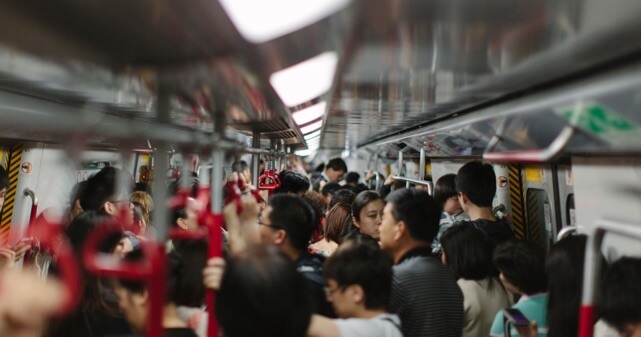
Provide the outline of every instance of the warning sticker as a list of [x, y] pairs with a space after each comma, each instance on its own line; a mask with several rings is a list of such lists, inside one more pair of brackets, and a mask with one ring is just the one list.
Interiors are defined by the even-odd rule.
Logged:
[[497, 185], [498, 187], [503, 189], [507, 188], [508, 184], [508, 179], [504, 176], [499, 176], [497, 179]]
[[571, 169], [568, 169], [565, 171], [566, 185], [571, 186], [573, 186], [574, 182], [574, 179], [573, 174]]
[[32, 164], [30, 162], [26, 162], [21, 165], [21, 171], [25, 174], [30, 174], [32, 170]]
[[545, 175], [543, 170], [541, 168], [537, 167], [526, 167], [525, 170], [525, 179], [530, 182], [535, 182], [544, 183], [546, 179], [545, 180]]

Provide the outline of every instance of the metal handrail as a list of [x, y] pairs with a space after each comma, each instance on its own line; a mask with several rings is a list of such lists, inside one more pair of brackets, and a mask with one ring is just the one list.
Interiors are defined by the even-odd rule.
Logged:
[[484, 160], [492, 162], [514, 162], [537, 163], [545, 162], [558, 155], [569, 142], [575, 131], [575, 127], [572, 125], [566, 125], [559, 135], [547, 148], [540, 150], [524, 150], [501, 152], [493, 152], [494, 148], [500, 143], [501, 136], [495, 136], [496, 141], [492, 141], [483, 155]]
[[405, 182], [417, 184], [427, 186], [428, 188], [428, 192], [431, 196], [433, 192], [432, 184], [434, 184], [430, 181], [404, 177], [400, 176], [392, 176], [392, 179], [397, 180], [405, 181]]
[[559, 241], [564, 238], [573, 234], [577, 233], [578, 229], [578, 227], [576, 226], [567, 226], [563, 228], [562, 228], [557, 235], [557, 241]]
[[596, 221], [593, 235], [589, 236], [586, 247], [583, 281], [582, 298], [579, 321], [579, 337], [592, 337], [596, 314], [596, 310], [594, 302], [599, 288], [599, 279], [597, 276], [600, 272], [602, 267], [601, 248], [606, 233], [610, 233], [627, 237], [631, 237], [636, 239], [641, 240], [641, 228], [638, 223], [634, 223], [609, 219], [601, 219]]

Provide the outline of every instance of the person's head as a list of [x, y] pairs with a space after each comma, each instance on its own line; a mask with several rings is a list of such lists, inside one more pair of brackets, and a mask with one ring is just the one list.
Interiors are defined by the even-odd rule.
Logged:
[[641, 259], [628, 257], [624, 257], [613, 263], [605, 272], [601, 286], [601, 292], [597, 302], [597, 307], [602, 319], [617, 330], [621, 336], [629, 336], [636, 337], [641, 336], [641, 308], [639, 304], [641, 301]]
[[456, 174], [446, 174], [438, 179], [435, 185], [433, 194], [434, 198], [442, 207], [444, 212], [446, 212], [451, 215], [459, 213], [462, 209], [458, 199], [458, 194], [457, 192], [455, 178], [456, 180]]
[[272, 243], [284, 249], [292, 249], [300, 253], [306, 250], [314, 230], [315, 220], [314, 212], [311, 206], [300, 196], [288, 194], [279, 194], [269, 197], [268, 206], [263, 211], [259, 223], [260, 227], [260, 235], [262, 243]]
[[246, 182], [250, 182], [251, 180], [251, 174], [249, 166], [247, 162], [243, 160], [239, 160], [241, 161], [234, 162], [232, 165], [232, 172], [237, 172], [238, 174], [242, 174]]
[[151, 195], [152, 191], [151, 187], [148, 183], [144, 182], [139, 182], [134, 184], [133, 192], [145, 192]]
[[376, 239], [380, 239], [380, 234], [379, 229], [382, 221], [383, 211], [385, 203], [378, 193], [374, 191], [364, 191], [357, 195], [351, 207], [352, 220], [355, 226], [358, 227], [361, 233], [369, 235]]
[[146, 192], [142, 191], [136, 191], [131, 194], [130, 198], [131, 202], [135, 205], [139, 205], [142, 215], [142, 219], [146, 225], [150, 225], [150, 215], [153, 210], [154, 206], [152, 198], [150, 194]]
[[351, 205], [355, 198], [356, 198], [356, 194], [350, 190], [348, 189], [343, 189], [345, 188], [338, 190], [333, 193], [329, 206], [330, 210], [335, 204], [339, 203], [343, 203], [349, 205]]
[[[202, 283], [201, 271], [205, 264], [206, 244], [201, 241], [198, 247], [192, 250], [202, 257], [196, 264], [193, 254], [185, 257], [179, 250], [174, 250], [167, 254], [167, 280], [165, 298], [165, 306], [201, 306], [205, 292]], [[150, 305], [150, 293], [146, 281], [122, 279], [114, 279], [112, 283], [121, 312], [127, 321], [135, 331], [144, 332], [148, 321]], [[123, 260], [131, 262], [139, 262], [146, 258], [141, 249], [136, 249], [125, 256]]]
[[[86, 186], [80, 192], [79, 199], [82, 209], [86, 211], [91, 210], [99, 211], [114, 216], [120, 216], [122, 210], [126, 210], [125, 214], [129, 217], [125, 220], [129, 223], [133, 223], [133, 209], [129, 197], [132, 186], [131, 177], [127, 177], [123, 171], [113, 167], [106, 167], [87, 180]], [[119, 183], [119, 179], [127, 180], [126, 187]], [[124, 190], [119, 189], [124, 186]]]
[[340, 244], [342, 241], [342, 236], [345, 231], [345, 227], [352, 225], [351, 214], [351, 209], [349, 205], [342, 203], [338, 203], [328, 211], [326, 219], [326, 240], [335, 242]]
[[197, 200], [193, 198], [188, 197], [185, 204], [177, 206], [172, 209], [172, 225], [180, 228], [186, 230], [195, 230], [198, 228], [197, 205]]
[[479, 161], [472, 161], [460, 168], [456, 175], [456, 188], [459, 195], [460, 205], [466, 213], [471, 205], [481, 208], [491, 208], [493, 199], [496, 192], [496, 177], [493, 168], [490, 164], [484, 164]]
[[[75, 184], [72, 189], [70, 195], [68, 216], [69, 214], [69, 220], [71, 220], [84, 211], [80, 203], [79, 196], [83, 193], [83, 189], [86, 188], [87, 181], [82, 181]], [[1, 189], [0, 192], [1, 194]]]
[[306, 281], [296, 270], [291, 260], [272, 246], [257, 245], [234, 256], [226, 265], [219, 292], [216, 299], [217, 303], [215, 311], [225, 336], [232, 337], [251, 337], [256, 336], [257, 332], [263, 337], [299, 337], [304, 336], [311, 319], [312, 305], [308, 294]]
[[324, 275], [328, 284], [327, 294], [338, 316], [344, 318], [354, 317], [361, 309], [385, 309], [389, 300], [392, 278], [392, 259], [379, 248], [376, 240], [366, 236], [358, 236], [342, 243], [333, 255], [329, 257], [324, 266]]
[[314, 211], [315, 221], [314, 241], [318, 241], [322, 237], [325, 235], [324, 221], [325, 219], [325, 205], [324, 200], [322, 196], [319, 192], [313, 191], [306, 191], [302, 196], [303, 199], [308, 202]]
[[320, 191], [325, 199], [325, 202], [328, 207], [332, 200], [333, 196], [337, 191], [342, 189], [342, 186], [336, 182], [328, 182], [330, 183], [325, 184], [321, 190]]
[[548, 280], [548, 289], [549, 297], [547, 314], [549, 330], [549, 334], [555, 336], [577, 336], [578, 314], [580, 306], [582, 287], [582, 279], [584, 267], [584, 258], [587, 239], [583, 234], [577, 236], [569, 236], [559, 241], [550, 249], [546, 262], [546, 272]]
[[437, 234], [442, 210], [438, 204], [426, 191], [413, 189], [402, 189], [392, 192], [386, 199], [387, 203], [384, 209], [382, 222], [380, 228], [380, 240], [382, 248], [390, 251], [393, 253], [407, 248], [407, 244], [413, 244], [418, 243], [428, 245]]
[[351, 171], [353, 172], [348, 172], [345, 177], [345, 180], [346, 184], [351, 185], [357, 185], [360, 179], [360, 175], [356, 172]]
[[527, 240], [521, 240], [513, 239], [499, 245], [495, 250], [493, 256], [493, 260], [494, 264], [500, 273], [500, 278], [506, 289], [512, 293], [519, 295], [527, 295], [529, 296], [547, 291], [547, 281], [545, 273], [545, 250], [537, 244]]
[[493, 246], [486, 233], [469, 223], [455, 224], [447, 230], [441, 235], [440, 240], [442, 248], [442, 261], [453, 273], [457, 279], [461, 278], [469, 280], [480, 280], [497, 275], [492, 260], [492, 252]]
[[294, 171], [284, 170], [278, 174], [281, 183], [279, 187], [274, 190], [274, 194], [287, 193], [298, 194], [302, 194], [309, 190], [310, 186], [310, 182], [308, 177]]
[[342, 180], [343, 176], [347, 171], [347, 166], [345, 162], [340, 158], [332, 158], [326, 165], [324, 171], [325, 174], [328, 178], [330, 182], [337, 182]]

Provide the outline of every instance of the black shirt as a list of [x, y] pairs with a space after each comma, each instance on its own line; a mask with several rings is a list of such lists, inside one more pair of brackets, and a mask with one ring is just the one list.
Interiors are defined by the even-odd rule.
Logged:
[[508, 222], [502, 219], [495, 221], [484, 219], [479, 219], [472, 221], [463, 221], [460, 223], [466, 223], [476, 227], [478, 229], [487, 234], [488, 238], [492, 243], [494, 248], [498, 245], [510, 239], [514, 238], [514, 234]]
[[324, 288], [326, 287], [326, 283], [323, 277], [323, 265], [325, 258], [322, 256], [305, 252], [299, 258], [295, 263], [297, 271], [308, 281], [308, 290], [311, 297], [314, 312], [327, 317], [335, 318], [336, 315], [330, 302], [327, 301]]
[[191, 329], [187, 328], [167, 328], [165, 329], [164, 330], [164, 337], [198, 337], [195, 332]]

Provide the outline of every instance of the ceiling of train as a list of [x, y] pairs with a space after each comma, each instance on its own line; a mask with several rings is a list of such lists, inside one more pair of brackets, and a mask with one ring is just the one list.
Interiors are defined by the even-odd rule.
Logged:
[[[127, 119], [147, 121], [157, 118], [157, 94], [160, 86], [172, 91], [170, 123], [179, 127], [211, 133], [221, 111], [238, 138], [246, 142], [251, 133], [260, 132], [263, 139], [281, 139], [293, 149], [318, 146], [330, 150], [365, 148], [393, 153], [407, 146], [407, 156], [424, 147], [432, 155], [454, 156], [479, 155], [488, 149], [496, 133], [505, 141], [495, 147], [497, 151], [548, 146], [571, 119], [559, 111], [578, 102], [553, 95], [558, 90], [585, 99], [597, 99], [566, 86], [584, 81], [582, 76], [601, 66], [629, 63], [641, 52], [641, 2], [625, 0], [463, 0], [445, 1], [405, 0], [330, 0], [301, 3], [289, 0], [254, 3], [252, 14], [243, 24], [232, 7], [251, 0], [188, 0], [94, 1], [66, 0], [53, 2], [9, 1], [0, 3], [0, 88], [7, 94], [16, 94], [65, 105]], [[337, 76], [321, 79], [312, 75], [298, 79], [301, 87], [310, 87], [311, 93], [303, 99], [291, 98], [279, 91], [276, 74], [319, 57], [334, 68]], [[613, 99], [624, 88], [594, 102], [601, 111], [635, 111], [641, 104], [634, 91], [623, 94], [628, 104]], [[604, 136], [583, 132], [572, 141], [599, 147]], [[276, 34], [258, 24], [264, 17], [290, 26]], [[531, 123], [535, 116], [550, 116], [538, 124]], [[546, 130], [536, 134], [542, 139], [531, 139], [536, 130]]]

